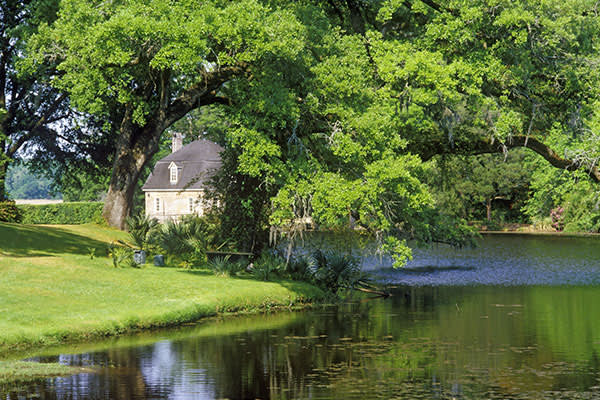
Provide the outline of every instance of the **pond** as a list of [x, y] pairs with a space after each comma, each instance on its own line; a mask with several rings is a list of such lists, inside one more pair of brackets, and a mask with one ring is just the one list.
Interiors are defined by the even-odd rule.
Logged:
[[400, 283], [389, 299], [361, 299], [345, 304], [304, 311], [217, 319], [172, 330], [146, 333], [68, 349], [49, 350], [37, 356], [35, 360], [96, 367], [96, 372], [49, 380], [16, 389], [2, 397], [9, 399], [36, 397], [47, 399], [109, 398], [114, 399], [345, 399], [431, 399], [600, 399], [600, 248], [597, 238], [578, 238], [523, 236], [485, 236], [481, 247], [458, 252], [439, 247], [418, 251], [408, 269], [402, 271], [378, 270], [386, 281]]

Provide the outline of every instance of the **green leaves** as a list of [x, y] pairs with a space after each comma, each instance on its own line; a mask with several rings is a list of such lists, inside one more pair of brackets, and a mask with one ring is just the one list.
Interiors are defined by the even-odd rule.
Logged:
[[[339, 172], [317, 172], [312, 176], [300, 181], [285, 185], [274, 198], [272, 205], [273, 209], [270, 221], [276, 226], [284, 228], [292, 223], [295, 218], [302, 218], [308, 210], [315, 223], [324, 228], [345, 230], [352, 224], [362, 227], [372, 234], [382, 239], [379, 250], [394, 255], [397, 259], [397, 266], [403, 265], [410, 257], [410, 251], [405, 242], [394, 237], [413, 220], [418, 213], [432, 205], [432, 200], [425, 185], [420, 182], [416, 174], [420, 169], [420, 160], [413, 156], [393, 156], [389, 154], [383, 158], [366, 165], [361, 177], [352, 179]], [[303, 199], [309, 200], [303, 207]]]
[[[408, 259], [404, 238], [416, 238], [423, 242], [439, 240], [461, 245], [470, 233], [458, 222], [433, 210], [434, 202], [424, 182], [421, 160], [440, 153], [470, 154], [482, 151], [482, 141], [508, 144], [515, 135], [527, 135], [551, 144], [559, 135], [562, 149], [586, 148], [592, 154], [590, 138], [600, 85], [596, 44], [600, 31], [592, 0], [474, 0], [451, 0], [443, 4], [415, 1], [358, 2], [329, 15], [330, 9], [317, 2], [264, 2], [256, 0], [208, 1], [133, 0], [125, 2], [63, 0], [58, 22], [46, 27], [31, 41], [31, 68], [50, 58], [60, 63], [61, 76], [52, 83], [70, 94], [72, 104], [80, 111], [102, 116], [127, 114], [115, 123], [131, 122], [140, 127], [155, 119], [158, 132], [204, 101], [223, 104], [223, 129], [217, 140], [227, 147], [220, 189], [229, 196], [224, 202], [232, 230], [246, 230], [244, 243], [253, 248], [269, 222], [279, 228], [292, 226], [296, 219], [311, 216], [324, 228], [341, 229], [352, 221], [379, 238], [382, 250], [397, 253], [399, 264]], [[488, 182], [470, 190], [476, 198], [489, 196], [502, 182]], [[209, 88], [210, 78], [227, 70], [228, 74]], [[176, 98], [186, 105], [168, 117]], [[200, 100], [196, 93], [205, 90], [207, 95]]]
[[81, 111], [102, 115], [114, 103], [133, 106], [134, 121], [140, 126], [160, 105], [160, 92], [170, 100], [192, 84], [202, 82], [204, 74], [228, 66], [234, 66], [257, 62], [264, 56], [295, 57], [303, 47], [303, 29], [290, 11], [272, 10], [255, 0], [244, 0], [228, 3], [217, 1], [196, 2], [192, 1], [173, 2], [165, 0], [118, 2], [68, 0], [63, 2], [58, 21], [50, 27], [46, 27], [32, 40], [30, 66], [49, 58], [60, 59], [59, 69], [64, 73], [53, 83], [58, 87], [69, 92], [73, 103]]
[[273, 142], [256, 130], [241, 127], [228, 132], [233, 146], [239, 148], [240, 156], [238, 159], [238, 171], [255, 178], [259, 178], [264, 177], [267, 181], [272, 183], [273, 176], [276, 172], [279, 163], [277, 158], [281, 155], [281, 149]]

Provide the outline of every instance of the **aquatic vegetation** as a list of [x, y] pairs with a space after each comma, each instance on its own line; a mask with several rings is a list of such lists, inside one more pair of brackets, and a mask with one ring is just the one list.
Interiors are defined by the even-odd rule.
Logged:
[[44, 378], [69, 375], [75, 374], [84, 371], [90, 371], [90, 368], [85, 369], [80, 367], [75, 367], [63, 365], [56, 363], [42, 363], [27, 361], [0, 361], [0, 390], [7, 389], [13, 384], [29, 382]]

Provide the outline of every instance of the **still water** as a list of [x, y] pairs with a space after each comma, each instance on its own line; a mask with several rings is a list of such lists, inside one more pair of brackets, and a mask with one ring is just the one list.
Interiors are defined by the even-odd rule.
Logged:
[[485, 237], [481, 247], [457, 253], [442, 247], [419, 251], [409, 269], [397, 272], [382, 270], [385, 281], [401, 283], [389, 299], [357, 299], [346, 304], [305, 311], [220, 319], [167, 331], [148, 333], [70, 349], [51, 350], [34, 358], [41, 361], [58, 361], [65, 364], [94, 367], [94, 372], [52, 379], [5, 393], [1, 398], [86, 399], [417, 399], [600, 399], [600, 244], [596, 238], [514, 237]]

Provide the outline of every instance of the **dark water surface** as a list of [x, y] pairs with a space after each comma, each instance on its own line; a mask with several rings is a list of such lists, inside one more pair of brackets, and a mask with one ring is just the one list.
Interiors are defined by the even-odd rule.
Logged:
[[[458, 254], [439, 247], [418, 254], [408, 271], [394, 272], [384, 271], [387, 280], [413, 283], [418, 286], [400, 286], [391, 298], [362, 301], [314, 310], [222, 319], [176, 329], [128, 337], [82, 347], [50, 351], [36, 360], [95, 367], [96, 372], [49, 380], [4, 394], [0, 398], [87, 399], [395, 399], [600, 399], [600, 285], [600, 243], [598, 239], [538, 237], [488, 237], [481, 248]], [[441, 270], [427, 268], [428, 274], [417, 268], [441, 266]], [[568, 285], [558, 285], [563, 278]], [[454, 285], [465, 281], [471, 285]], [[486, 276], [479, 280], [477, 272]]]

